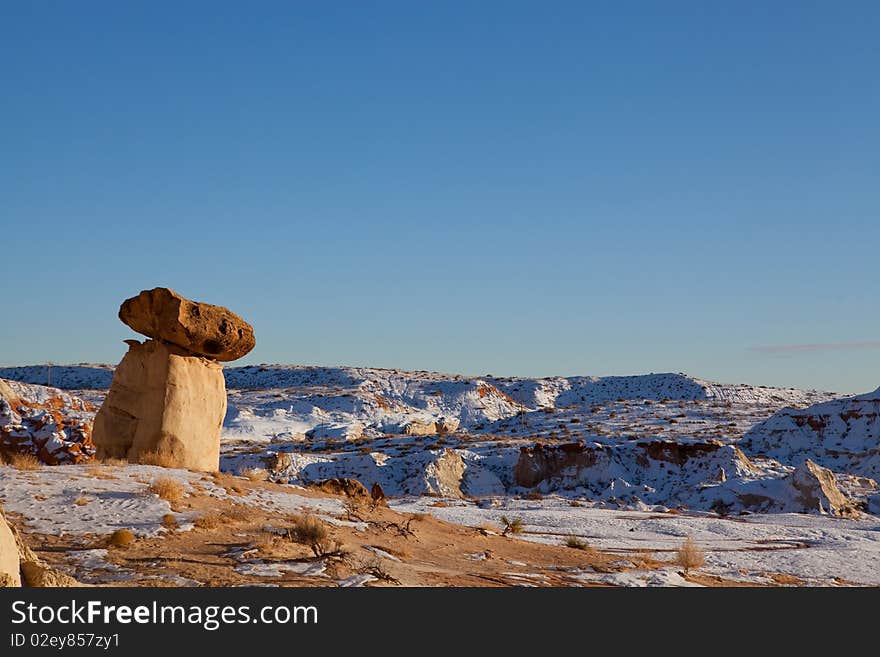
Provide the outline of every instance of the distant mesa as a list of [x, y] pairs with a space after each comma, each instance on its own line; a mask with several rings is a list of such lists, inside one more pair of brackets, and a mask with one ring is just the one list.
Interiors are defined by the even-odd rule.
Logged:
[[235, 360], [247, 354], [255, 345], [253, 327], [227, 308], [189, 300], [167, 288], [153, 288], [124, 301], [118, 315], [128, 326], [152, 339], [144, 341], [126, 340], [129, 349], [115, 370], [106, 399], [95, 417], [93, 439], [98, 458], [122, 458], [129, 461], [202, 471], [217, 471], [219, 467], [220, 434], [227, 407], [226, 390], [221, 361]]
[[255, 345], [253, 327], [236, 314], [224, 307], [189, 300], [168, 288], [159, 287], [141, 292], [137, 295], [124, 301], [119, 310], [119, 319], [135, 331], [151, 338], [162, 340], [187, 350], [193, 354], [224, 362], [239, 359], [251, 351]]

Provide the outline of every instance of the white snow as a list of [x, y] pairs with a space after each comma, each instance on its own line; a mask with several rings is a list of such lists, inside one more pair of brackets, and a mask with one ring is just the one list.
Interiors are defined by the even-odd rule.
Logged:
[[235, 566], [234, 570], [240, 574], [260, 576], [261, 577], [280, 577], [286, 572], [290, 572], [308, 576], [318, 576], [323, 574], [327, 568], [322, 561], [312, 562], [287, 561], [283, 562], [268, 562], [260, 560], [254, 560], [245, 562]]
[[[131, 466], [105, 469], [112, 479], [97, 478], [91, 472], [91, 466], [64, 465], [40, 468], [32, 471], [20, 471], [8, 466], [0, 466], [0, 498], [6, 510], [23, 515], [26, 520], [25, 531], [59, 535], [109, 534], [124, 527], [141, 536], [155, 536], [162, 532], [161, 519], [166, 514], [174, 514], [169, 503], [148, 491], [151, 481], [160, 478], [173, 478], [189, 488], [193, 482], [200, 480], [201, 475], [181, 470], [172, 470], [151, 466]], [[80, 506], [74, 502], [81, 498], [87, 501]]]
[[708, 573], [738, 578], [745, 571], [751, 573], [783, 573], [793, 575], [813, 584], [833, 584], [836, 577], [866, 585], [880, 585], [880, 519], [869, 515], [860, 520], [849, 520], [806, 514], [758, 514], [726, 519], [710, 514], [669, 514], [570, 506], [567, 500], [554, 497], [536, 501], [508, 500], [498, 507], [486, 508], [460, 500], [445, 500], [446, 507], [431, 506], [436, 500], [417, 498], [392, 502], [392, 508], [405, 513], [429, 513], [442, 520], [475, 527], [490, 523], [501, 526], [501, 516], [523, 519], [527, 533], [518, 538], [557, 545], [570, 535], [578, 536], [599, 550], [634, 554], [646, 550], [656, 558], [670, 561], [687, 536], [691, 536], [706, 553], [707, 565], [703, 570]]
[[377, 581], [377, 578], [368, 574], [357, 574], [341, 580], [337, 580], [338, 587], [362, 587], [373, 581]]
[[[198, 491], [210, 496], [285, 514], [314, 512], [333, 522], [346, 523], [333, 517], [343, 513], [342, 503], [337, 499], [308, 497], [297, 493], [294, 485], [287, 491], [253, 490], [244, 495], [230, 496], [208, 476], [201, 473], [143, 465], [130, 465], [99, 468], [83, 465], [66, 465], [40, 468], [32, 471], [18, 471], [9, 466], [0, 466], [0, 500], [7, 511], [21, 514], [26, 520], [25, 531], [59, 535], [109, 534], [118, 529], [125, 528], [140, 536], [156, 536], [165, 531], [161, 523], [163, 515], [174, 514], [184, 530], [193, 528], [188, 515], [173, 512], [169, 503], [149, 491], [150, 484], [158, 478], [171, 478], [181, 483], [187, 492]], [[76, 499], [85, 500], [85, 504], [76, 504]], [[95, 471], [102, 473], [101, 478], [94, 476]], [[366, 525], [352, 524], [363, 529]]]
[[687, 580], [674, 570], [665, 569], [657, 570], [629, 570], [621, 572], [605, 573], [584, 572], [570, 575], [574, 579], [583, 582], [593, 582], [615, 586], [626, 587], [701, 587], [702, 585]]

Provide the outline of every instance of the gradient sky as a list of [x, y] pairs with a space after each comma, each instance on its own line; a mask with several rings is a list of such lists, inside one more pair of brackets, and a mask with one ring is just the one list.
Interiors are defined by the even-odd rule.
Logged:
[[115, 318], [120, 301], [143, 289], [165, 284], [194, 299], [228, 306], [254, 324], [258, 345], [240, 364], [269, 362], [366, 365], [493, 375], [614, 374], [680, 371], [715, 380], [860, 392], [880, 386], [880, 38], [879, 2], [238, 2], [20, 2], [0, 3], [0, 267], [4, 309], [0, 329], [0, 364], [119, 361], [131, 332]]

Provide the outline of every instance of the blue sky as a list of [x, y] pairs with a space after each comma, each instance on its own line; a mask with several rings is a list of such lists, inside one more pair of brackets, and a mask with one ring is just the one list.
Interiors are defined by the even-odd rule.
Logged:
[[115, 318], [119, 302], [143, 289], [165, 284], [192, 298], [228, 306], [253, 323], [259, 344], [241, 363], [353, 364], [502, 375], [599, 374], [681, 371], [721, 381], [865, 391], [880, 386], [880, 306], [877, 302], [880, 232], [880, 5], [874, 2], [253, 2], [36, 2], [0, 4], [0, 198], [5, 312], [0, 330], [0, 364], [120, 360], [129, 330]]

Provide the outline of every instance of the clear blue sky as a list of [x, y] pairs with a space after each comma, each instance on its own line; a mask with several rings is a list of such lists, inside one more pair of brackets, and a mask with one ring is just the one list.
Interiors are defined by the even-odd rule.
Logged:
[[880, 386], [880, 3], [874, 2], [184, 2], [21, 1], [0, 4], [0, 196], [3, 299], [0, 364], [119, 360], [132, 333], [115, 318], [119, 302], [145, 288], [165, 284], [194, 299], [227, 305], [255, 325], [257, 348], [240, 363], [353, 364], [500, 375], [599, 374], [681, 371], [716, 380], [862, 391]]

